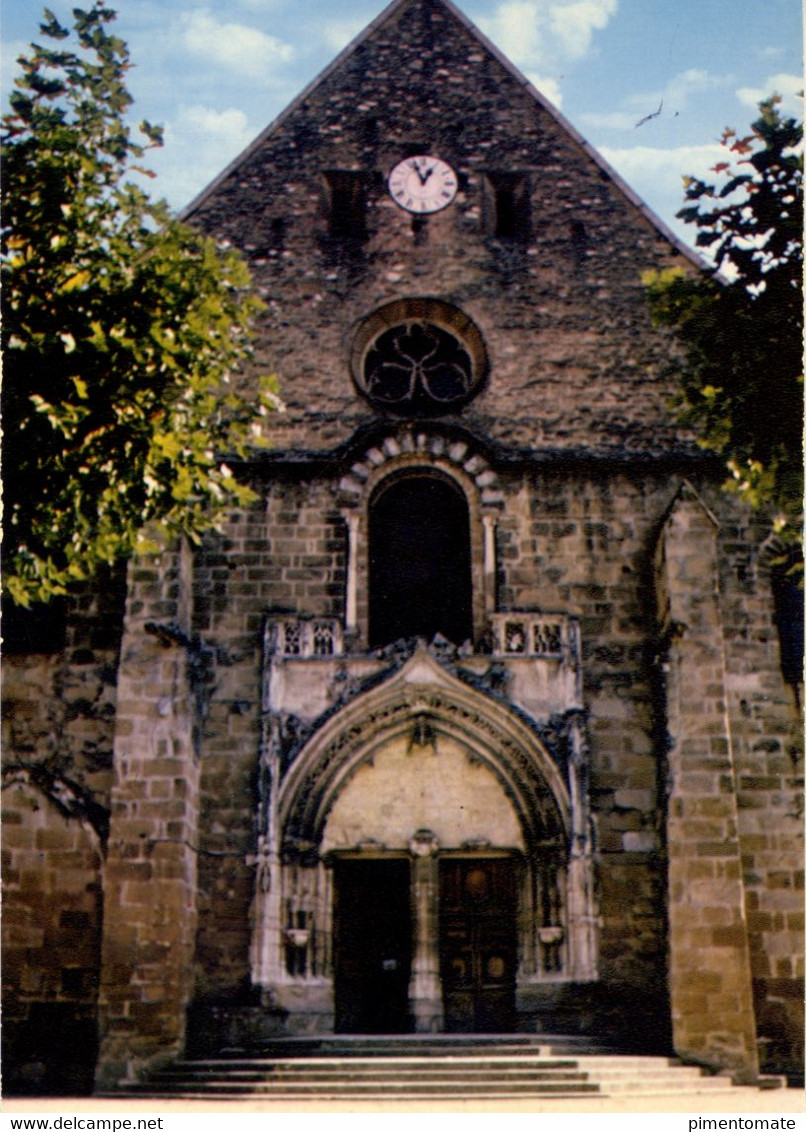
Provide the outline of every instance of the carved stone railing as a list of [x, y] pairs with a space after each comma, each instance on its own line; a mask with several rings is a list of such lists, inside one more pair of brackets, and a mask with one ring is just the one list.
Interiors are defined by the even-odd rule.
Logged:
[[576, 665], [579, 658], [579, 628], [576, 619], [566, 615], [515, 611], [508, 613], [498, 613], [491, 616], [495, 655], [503, 657], [552, 658]]
[[[579, 627], [576, 619], [567, 615], [515, 611], [493, 614], [490, 619], [493, 632], [493, 655], [504, 658], [550, 658], [576, 666], [579, 662]], [[344, 633], [341, 621], [336, 618], [301, 617], [290, 615], [268, 617], [265, 626], [267, 656], [306, 659], [339, 656], [344, 654]]]
[[344, 648], [342, 626], [340, 620], [333, 618], [301, 618], [290, 615], [286, 617], [271, 617], [265, 622], [266, 656], [302, 659], [327, 658], [342, 655]]
[[[579, 621], [571, 615], [517, 610], [490, 615], [491, 639], [483, 651], [465, 656], [437, 641], [425, 647], [435, 663], [419, 658], [416, 676], [386, 715], [367, 715], [366, 736], [395, 732], [397, 719], [408, 719], [406, 727], [415, 740], [426, 738], [407, 695], [413, 690], [436, 711], [441, 701], [432, 688], [430, 699], [418, 686], [432, 680], [440, 687], [457, 673], [470, 678], [462, 683], [463, 698], [479, 690], [479, 719], [501, 710], [502, 699], [528, 719], [537, 723], [547, 767], [563, 777], [568, 807], [567, 838], [541, 843], [521, 881], [522, 930], [519, 945], [519, 985], [527, 1000], [537, 983], [594, 979], [597, 968], [597, 927], [587, 780], [588, 764]], [[391, 650], [367, 651], [337, 618], [269, 613], [265, 624], [262, 691], [261, 796], [251, 964], [254, 984], [281, 992], [302, 986], [326, 987], [333, 974], [332, 869], [317, 854], [315, 843], [280, 816], [278, 786], [320, 718], [332, 722], [334, 705], [350, 713], [350, 743], [370, 746], [352, 702], [381, 675], [387, 680], [400, 678], [400, 665], [412, 656], [413, 642], [400, 642], [398, 656]], [[438, 968], [430, 955], [415, 957], [411, 995], [421, 1026], [436, 1025]], [[428, 879], [422, 866], [413, 897], [424, 922], [435, 878]], [[543, 783], [543, 763], [535, 762], [534, 781]], [[322, 753], [322, 762], [332, 770], [333, 755]], [[311, 776], [304, 791], [308, 799], [315, 777]]]

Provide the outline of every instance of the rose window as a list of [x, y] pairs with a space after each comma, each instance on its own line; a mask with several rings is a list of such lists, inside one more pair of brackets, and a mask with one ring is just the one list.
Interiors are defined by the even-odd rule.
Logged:
[[447, 412], [466, 399], [473, 386], [473, 371], [472, 360], [461, 342], [448, 331], [436, 325], [424, 323], [409, 323], [388, 330], [378, 338], [366, 356], [364, 366], [364, 383], [367, 394], [373, 401], [396, 412], [408, 415], [417, 415]]
[[457, 412], [479, 391], [487, 372], [486, 352], [479, 331], [468, 317], [456, 308], [436, 299], [399, 300], [381, 308], [361, 324], [353, 343], [351, 365], [356, 384], [377, 409], [407, 417], [433, 417]]

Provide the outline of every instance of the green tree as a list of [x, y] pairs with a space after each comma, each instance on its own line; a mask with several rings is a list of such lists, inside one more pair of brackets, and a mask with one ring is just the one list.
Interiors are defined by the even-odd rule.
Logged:
[[803, 201], [802, 124], [780, 114], [777, 95], [760, 104], [760, 116], [745, 138], [728, 129], [721, 140], [727, 157], [713, 168], [717, 184], [687, 177], [684, 192], [688, 204], [677, 215], [698, 228], [696, 245], [707, 252], [714, 266], [710, 276], [695, 278], [679, 269], [646, 276], [651, 312], [656, 323], [674, 328], [688, 351], [677, 404], [681, 421], [695, 429], [703, 446], [725, 457], [729, 475], [726, 485], [769, 513], [778, 533], [793, 542], [799, 539], [802, 508], [803, 348], [802, 263]]
[[18, 604], [44, 601], [136, 548], [145, 525], [160, 538], [184, 534], [196, 540], [224, 505], [245, 502], [251, 494], [225, 463], [263, 442], [263, 416], [275, 402], [270, 380], [261, 379], [249, 397], [239, 392], [239, 377], [250, 358], [248, 324], [261, 304], [252, 296], [245, 262], [171, 218], [164, 202], [154, 203], [135, 182], [145, 150], [162, 143], [159, 129], [144, 121], [134, 135], [125, 118], [132, 101], [124, 83], [130, 62], [125, 44], [108, 30], [116, 14], [99, 0], [90, 10], [74, 9], [72, 31], [46, 9], [40, 30], [50, 45], [32, 44], [3, 121], [2, 248], [4, 384], [3, 399], [5, 478], [4, 585]]

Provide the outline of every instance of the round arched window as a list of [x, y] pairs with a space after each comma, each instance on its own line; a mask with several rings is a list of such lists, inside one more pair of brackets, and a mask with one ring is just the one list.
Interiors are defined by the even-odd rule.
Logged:
[[364, 323], [356, 336], [352, 354], [352, 369], [357, 385], [376, 408], [404, 417], [434, 417], [457, 412], [478, 392], [486, 372], [486, 354], [480, 334], [475, 326], [461, 311], [437, 300], [404, 300], [382, 308]]
[[446, 476], [428, 470], [391, 477], [381, 483], [372, 498], [369, 510], [369, 634], [371, 647], [381, 647], [399, 639], [417, 637], [432, 639], [438, 633], [459, 646], [473, 637], [470, 517], [467, 500], [457, 483]]

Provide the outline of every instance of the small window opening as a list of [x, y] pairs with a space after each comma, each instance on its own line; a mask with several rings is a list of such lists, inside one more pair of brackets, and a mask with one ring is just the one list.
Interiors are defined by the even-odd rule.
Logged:
[[270, 236], [270, 247], [283, 247], [287, 232], [287, 220], [282, 217], [276, 217], [271, 220], [269, 228]]
[[531, 234], [531, 218], [529, 180], [525, 173], [491, 173], [487, 175], [488, 187], [488, 220], [487, 227], [490, 234], [497, 238], [512, 240], [527, 241]]
[[328, 234], [332, 237], [340, 239], [363, 239], [366, 234], [366, 188], [364, 176], [361, 172], [347, 171], [331, 171], [326, 174], [328, 197]]
[[588, 236], [586, 228], [583, 222], [576, 220], [570, 223], [570, 233], [572, 249], [575, 267], [579, 270], [583, 269], [586, 263], [588, 247]]
[[375, 116], [362, 118], [359, 124], [358, 131], [361, 142], [365, 147], [374, 149], [378, 145], [379, 139], [379, 126], [378, 119]]
[[425, 246], [428, 242], [428, 218], [423, 216], [413, 215], [411, 223], [411, 228], [414, 240], [414, 245], [418, 247]]

